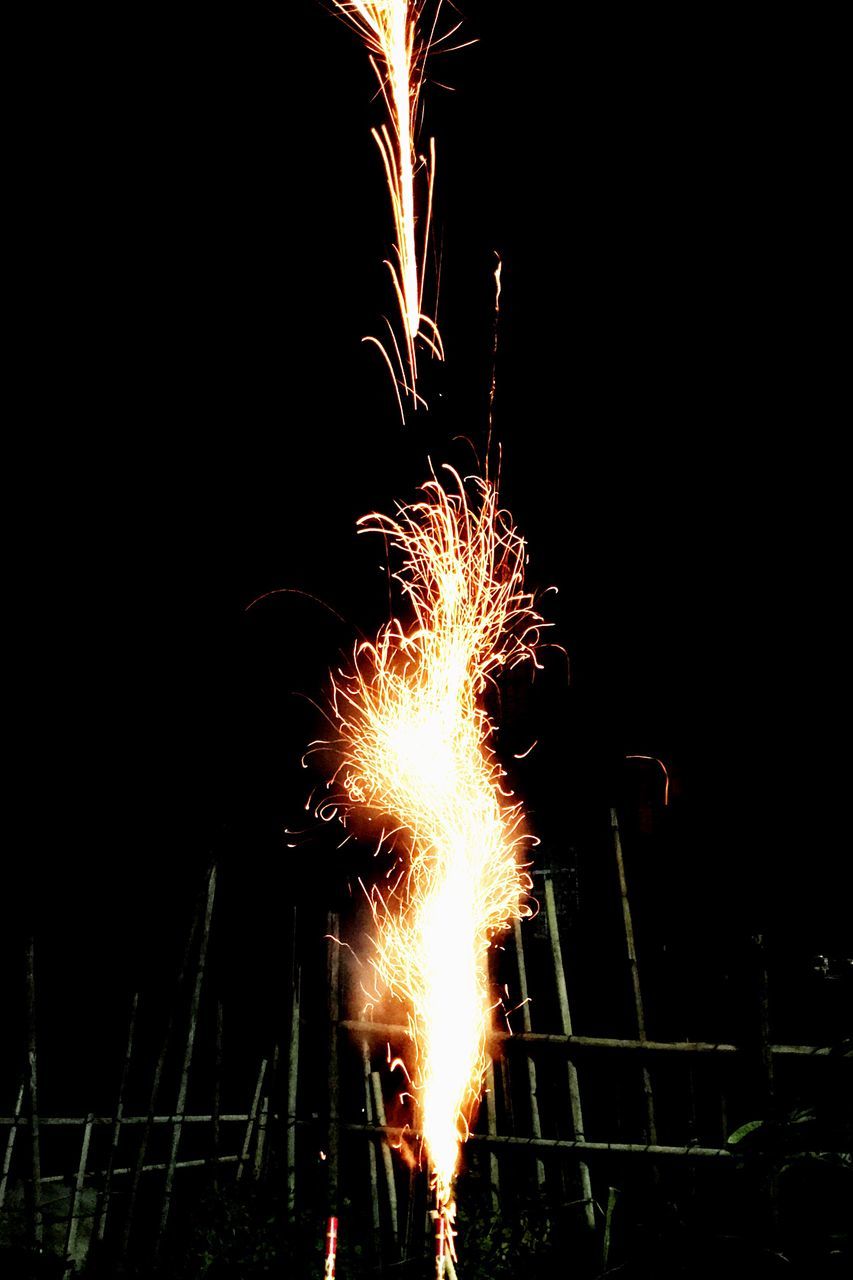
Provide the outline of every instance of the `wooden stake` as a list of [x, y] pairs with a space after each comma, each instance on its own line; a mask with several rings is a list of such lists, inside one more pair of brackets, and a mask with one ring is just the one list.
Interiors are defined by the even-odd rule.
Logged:
[[69, 1205], [64, 1254], [66, 1263], [64, 1275], [66, 1280], [75, 1273], [76, 1269], [71, 1256], [76, 1243], [78, 1220], [78, 1207], [85, 1180], [93, 1122], [93, 1116], [90, 1112], [86, 1119], [77, 1173]]
[[216, 1012], [214, 1083], [212, 1114], [212, 1157], [214, 1170], [213, 1183], [214, 1191], [218, 1192], [220, 1183], [219, 1176], [220, 1134], [221, 1101], [223, 1072], [223, 1006], [221, 1000], [217, 1001]]
[[24, 1099], [26, 1094], [26, 1081], [22, 1078], [16, 1102], [12, 1123], [8, 1135], [0, 1179], [0, 1211], [4, 1207], [8, 1179], [16, 1137], [22, 1112]]
[[[372, 1220], [374, 1252], [377, 1261], [381, 1266], [381, 1222], [378, 1183], [377, 1152], [378, 1141], [368, 1141], [368, 1164], [370, 1177]], [[366, 1123], [371, 1124], [375, 1123], [375, 1119], [372, 1092], [370, 1055], [366, 1039], [362, 1041], [363, 1079]]]
[[176, 985], [176, 998], [171, 1010], [153, 1074], [146, 1119], [137, 1155], [129, 1194], [121, 1245], [121, 1256], [125, 1256], [128, 1249], [139, 1185], [145, 1164], [148, 1146], [156, 1112], [165, 1060], [170, 1046], [178, 1009], [178, 997], [182, 991], [188, 974], [191, 953], [202, 916], [203, 900], [200, 896], [195, 910]]
[[[398, 1222], [398, 1208], [393, 1163], [390, 1147], [386, 1136], [382, 1141], [382, 1153], [391, 1221], [392, 1239], [397, 1246], [399, 1237]], [[382, 1127], [386, 1125], [385, 1113], [380, 1074], [374, 1070], [371, 1074], [371, 1081], [376, 1122]]]
[[287, 1076], [287, 1122], [286, 1137], [287, 1195], [288, 1215], [291, 1222], [295, 1220], [296, 1206], [297, 1151], [297, 1113], [300, 1034], [300, 1001], [301, 971], [295, 963], [292, 978], [290, 1033]]
[[340, 1000], [340, 967], [339, 918], [337, 912], [329, 912], [327, 933], [329, 938], [327, 956], [329, 1044], [328, 1083], [329, 1104], [327, 1148], [327, 1176], [328, 1212], [330, 1217], [338, 1218], [339, 1146], [340, 1123], [339, 1108], [339, 1042]]
[[[616, 857], [627, 951], [631, 975], [638, 1039], [642, 1042], [646, 1041], [644, 1009], [629, 897], [618, 821], [615, 809], [611, 809], [611, 826]], [[657, 1144], [657, 1130], [651, 1078], [648, 1068], [643, 1066], [642, 1075], [646, 1114], [646, 1138], [651, 1145]]]
[[507, 1056], [501, 1056], [499, 1063], [503, 1095], [505, 1116], [511, 1133], [516, 1132], [514, 1107], [512, 1093], [511, 1072]]
[[605, 1273], [608, 1267], [612, 1241], [612, 1230], [614, 1214], [619, 1192], [617, 1188], [611, 1186], [608, 1190], [608, 1198], [604, 1230], [602, 1257], [602, 1267]]
[[188, 1080], [193, 1054], [200, 999], [205, 970], [207, 950], [216, 886], [217, 870], [214, 862], [209, 874], [206, 906], [197, 962], [178, 1095], [176, 1104], [171, 1146], [164, 1187], [159, 1225], [154, 1251], [155, 1261], [159, 1256], [167, 1225], [171, 1204], [175, 1171], [186, 1103]]
[[[521, 925], [516, 919], [513, 923], [522, 1018], [524, 1031], [529, 1034], [532, 1030], [532, 1021]], [[536, 1065], [531, 1055], [528, 1054], [526, 1060], [531, 1120], [531, 1132], [534, 1137], [542, 1137], [538, 1104], [537, 1073]], [[535, 1166], [537, 1187], [541, 1191], [545, 1186], [546, 1178], [544, 1162], [537, 1157]]]
[[763, 934], [758, 934], [755, 939], [758, 974], [758, 1009], [760, 1058], [763, 1081], [764, 1103], [765, 1112], [769, 1114], [773, 1109], [775, 1085], [773, 1056], [770, 1038], [769, 997], [769, 988], [765, 938]]
[[[497, 1136], [497, 1113], [495, 1091], [495, 1075], [493, 1062], [490, 1058], [487, 1066], [486, 1083], [486, 1103], [487, 1125], [489, 1136]], [[490, 1181], [490, 1188], [492, 1208], [495, 1214], [499, 1213], [500, 1203], [500, 1173], [498, 1156], [495, 1150], [490, 1148], [489, 1155]]]
[[262, 1058], [245, 1131], [243, 1143], [236, 1176], [238, 1183], [242, 1178], [243, 1172], [248, 1161], [254, 1131], [259, 1110], [262, 1089], [267, 1067], [267, 1058]]
[[[769, 986], [765, 935], [759, 933], [754, 939], [757, 961], [759, 1044], [763, 1099], [763, 1113], [771, 1123], [775, 1120], [775, 1070], [770, 1039]], [[772, 1169], [766, 1185], [766, 1230], [769, 1247], [774, 1247], [779, 1234], [778, 1176]]]
[[253, 1174], [255, 1181], [259, 1181], [262, 1175], [265, 1141], [269, 1108], [269, 1094], [265, 1094], [262, 1099], [257, 1126], [257, 1134], [255, 1154]]
[[[559, 928], [553, 884], [550, 876], [546, 873], [544, 881], [547, 919], [563, 1032], [567, 1036], [572, 1036], [572, 1025], [559, 932]], [[567, 1065], [569, 1096], [574, 1137], [576, 1141], [583, 1141], [585, 1136], [577, 1070], [571, 1058]], [[589, 1230], [595, 1230], [595, 1220], [589, 1167], [582, 1159], [579, 1163], [579, 1173], [586, 1225]]]
[[41, 1206], [41, 1183], [37, 1072], [36, 1016], [34, 962], [34, 940], [30, 938], [27, 951], [27, 989], [28, 1035], [29, 1099], [31, 1137], [31, 1178], [30, 1193], [31, 1199], [30, 1214], [31, 1236], [36, 1249], [40, 1249], [43, 1242], [43, 1224]]
[[262, 1102], [259, 1120], [254, 1173], [255, 1179], [259, 1180], [264, 1176], [268, 1157], [267, 1143], [268, 1123], [270, 1116], [274, 1114], [273, 1110], [275, 1102], [280, 1060], [280, 1045], [274, 1044], [272, 1058], [267, 1076], [266, 1089]]
[[112, 1186], [113, 1169], [116, 1163], [123, 1117], [127, 1084], [132, 1056], [139, 995], [135, 993], [132, 998], [127, 1040], [123, 1060], [110, 1148], [103, 1186], [98, 1199], [96, 1226], [93, 1236], [99, 1243], [104, 1241]]

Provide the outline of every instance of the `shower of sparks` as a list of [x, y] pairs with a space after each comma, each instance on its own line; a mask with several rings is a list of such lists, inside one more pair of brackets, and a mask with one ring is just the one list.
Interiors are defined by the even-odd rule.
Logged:
[[392, 616], [372, 643], [358, 644], [350, 669], [333, 676], [330, 714], [339, 736], [312, 746], [334, 752], [336, 768], [318, 812], [329, 819], [363, 813], [380, 831], [378, 848], [396, 847], [400, 860], [389, 890], [373, 889], [375, 990], [367, 993], [373, 1003], [390, 993], [406, 1009], [411, 1048], [407, 1071], [440, 1214], [446, 1216], [445, 1247], [453, 1257], [453, 1179], [482, 1089], [487, 1062], [485, 1047], [497, 1001], [489, 992], [488, 948], [514, 920], [530, 916], [525, 850], [535, 839], [523, 831], [523, 808], [510, 790], [492, 744], [496, 726], [485, 705], [487, 689], [501, 671], [527, 661], [539, 668], [537, 650], [545, 624], [523, 583], [526, 547], [488, 479], [463, 479], [450, 467], [447, 489], [435, 476], [422, 487], [423, 500], [399, 507], [395, 518], [373, 513], [360, 521], [360, 531], [381, 532], [402, 559], [394, 576], [412, 615], [408, 623]]
[[404, 396], [410, 396], [415, 406], [426, 403], [416, 390], [418, 346], [421, 342], [434, 357], [443, 360], [443, 347], [437, 324], [423, 309], [425, 266], [430, 233], [435, 169], [435, 146], [430, 138], [428, 156], [418, 155], [417, 140], [425, 65], [429, 51], [453, 37], [460, 24], [440, 37], [435, 34], [442, 0], [431, 0], [432, 20], [428, 25], [423, 20], [430, 0], [332, 0], [336, 8], [356, 30], [368, 49], [371, 65], [378, 80], [387, 115], [386, 121], [372, 132], [382, 159], [390, 196], [396, 238], [391, 259], [386, 259], [402, 323], [402, 344], [389, 324], [391, 350], [375, 336], [364, 339], [378, 346], [391, 372], [402, 417]]

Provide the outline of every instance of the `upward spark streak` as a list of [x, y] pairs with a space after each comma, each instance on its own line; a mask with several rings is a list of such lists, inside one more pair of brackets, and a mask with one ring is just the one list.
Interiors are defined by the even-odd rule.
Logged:
[[[381, 155], [389, 191], [396, 237], [392, 259], [386, 259], [402, 322], [403, 351], [392, 336], [394, 358], [377, 338], [364, 339], [378, 345], [392, 372], [402, 416], [400, 389], [417, 403], [425, 403], [417, 391], [417, 341], [420, 340], [437, 359], [443, 359], [443, 348], [436, 322], [423, 312], [425, 261], [430, 228], [435, 164], [434, 144], [430, 139], [428, 159], [417, 155], [416, 142], [424, 66], [431, 45], [442, 0], [435, 0], [435, 16], [430, 33], [424, 39], [419, 32], [426, 0], [333, 0], [334, 5], [364, 40], [386, 106], [387, 122], [371, 131]], [[416, 188], [419, 179], [425, 189], [423, 217], [419, 220], [416, 208]]]
[[413, 613], [409, 626], [393, 616], [373, 642], [357, 645], [351, 669], [332, 680], [332, 711], [341, 735], [333, 744], [339, 764], [330, 782], [329, 808], [341, 805], [344, 818], [359, 809], [386, 829], [394, 828], [409, 850], [405, 870], [386, 897], [374, 888], [371, 901], [376, 927], [374, 965], [378, 992], [389, 992], [406, 1006], [412, 1050], [408, 1071], [440, 1210], [452, 1222], [452, 1188], [460, 1151], [481, 1093], [487, 1061], [485, 1047], [495, 1004], [489, 993], [488, 949], [513, 920], [531, 915], [525, 899], [532, 884], [524, 866], [523, 808], [507, 788], [505, 774], [492, 745], [495, 726], [483, 702], [487, 688], [502, 669], [537, 660], [536, 649], [544, 623], [522, 581], [526, 549], [489, 480], [468, 480], [447, 467], [453, 482], [448, 492], [435, 477], [422, 487], [423, 500], [398, 509], [397, 519], [375, 513], [360, 520], [361, 531], [381, 532], [403, 557], [396, 579]]

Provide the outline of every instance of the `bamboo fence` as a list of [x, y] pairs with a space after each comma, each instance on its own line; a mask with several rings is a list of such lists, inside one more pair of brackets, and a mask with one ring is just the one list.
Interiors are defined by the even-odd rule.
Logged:
[[[145, 993], [132, 995], [114, 1105], [108, 1114], [42, 1115], [39, 1108], [35, 946], [30, 942], [26, 956], [27, 1018], [25, 1060], [10, 1114], [0, 1116], [0, 1214], [11, 1214], [11, 1191], [24, 1203], [27, 1240], [38, 1249], [59, 1212], [66, 1277], [96, 1247], [124, 1257], [141, 1237], [140, 1202], [156, 1202], [155, 1225], [142, 1244], [156, 1260], [166, 1244], [178, 1190], [178, 1175], [251, 1183], [274, 1177], [282, 1183], [284, 1215], [294, 1220], [316, 1194], [317, 1181], [305, 1175], [310, 1153], [322, 1146], [327, 1217], [339, 1219], [357, 1167], [371, 1251], [379, 1266], [425, 1256], [430, 1207], [423, 1179], [392, 1154], [403, 1138], [416, 1147], [420, 1136], [388, 1120], [383, 1069], [387, 1045], [407, 1039], [406, 1025], [348, 1016], [355, 1004], [338, 915], [327, 917], [325, 1019], [306, 1020], [303, 995], [307, 945], [300, 946], [295, 916], [282, 1054], [275, 1045], [259, 1061], [244, 1111], [223, 1110], [223, 1004], [216, 996], [210, 1002], [215, 1029], [210, 1106], [190, 1108], [199, 1023], [203, 1015], [217, 877], [215, 864], [207, 873], [192, 922], [172, 1006], [151, 1076], [147, 1106], [138, 1114], [129, 1109], [129, 1082], [137, 1067], [139, 1010]], [[720, 1089], [720, 1142], [698, 1142], [692, 1080], [683, 1142], [660, 1142], [651, 1071], [659, 1061], [748, 1071], [756, 1065], [755, 1045], [711, 1041], [650, 1039], [647, 1030], [637, 946], [619, 825], [613, 811], [611, 825], [636, 1035], [628, 1038], [583, 1035], [576, 1032], [569, 997], [579, 978], [567, 965], [553, 873], [539, 872], [542, 892], [538, 970], [531, 969], [525, 926], [515, 925], [510, 936], [521, 1028], [492, 1031], [480, 1129], [470, 1134], [471, 1158], [480, 1161], [493, 1213], [526, 1181], [544, 1200], [572, 1172], [579, 1228], [598, 1235], [602, 1257], [610, 1258], [619, 1188], [606, 1179], [595, 1193], [602, 1161], [629, 1160], [670, 1167], [737, 1166], [736, 1152], [726, 1144], [726, 1094]], [[637, 1074], [642, 1090], [642, 1141], [590, 1134], [585, 1123], [583, 1071], [590, 1062], [623, 1061]], [[756, 1014], [759, 1067], [768, 1109], [773, 1105], [776, 1069], [780, 1063], [851, 1062], [850, 1049], [772, 1041], [765, 944], [757, 941], [759, 980]], [[55, 1134], [80, 1134], [73, 1173], [48, 1171]], [[309, 1110], [317, 1082], [318, 1036], [325, 1037], [326, 1100], [323, 1114]], [[180, 1066], [172, 1110], [162, 1105], [167, 1055], [177, 1053]], [[533, 1012], [541, 999], [559, 1025], [533, 1030]], [[206, 1155], [180, 1153], [186, 1135], [205, 1135]], [[148, 1155], [156, 1136], [167, 1137], [164, 1159]], [[552, 1081], [543, 1099], [543, 1079]]]

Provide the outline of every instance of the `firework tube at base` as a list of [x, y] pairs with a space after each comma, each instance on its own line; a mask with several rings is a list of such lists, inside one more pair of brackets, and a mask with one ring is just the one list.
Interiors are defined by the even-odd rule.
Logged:
[[328, 1219], [326, 1235], [326, 1248], [324, 1272], [324, 1280], [335, 1280], [338, 1231], [338, 1218], [333, 1216]]
[[438, 1212], [435, 1221], [435, 1280], [444, 1280], [445, 1272], [446, 1242], [446, 1219], [444, 1213]]

